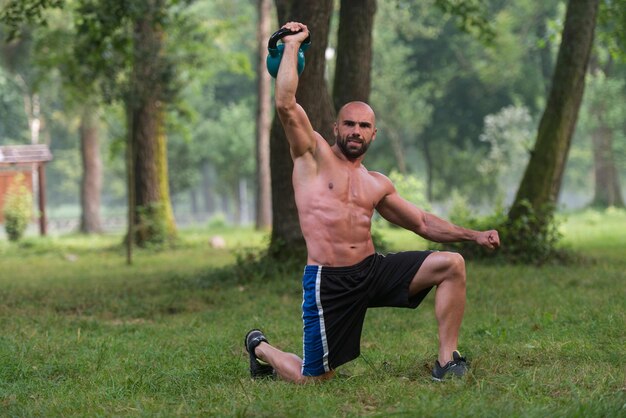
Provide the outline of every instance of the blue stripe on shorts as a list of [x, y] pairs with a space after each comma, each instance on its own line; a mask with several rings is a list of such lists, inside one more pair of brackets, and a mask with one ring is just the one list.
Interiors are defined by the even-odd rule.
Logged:
[[326, 338], [326, 333], [324, 321], [324, 314], [320, 296], [320, 290], [322, 266], [312, 265], [306, 265], [303, 277], [303, 301], [302, 305], [303, 331], [303, 355], [302, 374], [305, 376], [318, 376], [330, 371], [328, 363], [328, 346]]

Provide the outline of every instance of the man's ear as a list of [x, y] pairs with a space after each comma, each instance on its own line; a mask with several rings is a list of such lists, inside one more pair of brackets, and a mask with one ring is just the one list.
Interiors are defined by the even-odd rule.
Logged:
[[338, 135], [338, 130], [336, 121], [335, 123], [334, 121], [333, 130], [335, 137]]
[[372, 141], [376, 139], [377, 129], [378, 128], [374, 128], [374, 131], [372, 137]]

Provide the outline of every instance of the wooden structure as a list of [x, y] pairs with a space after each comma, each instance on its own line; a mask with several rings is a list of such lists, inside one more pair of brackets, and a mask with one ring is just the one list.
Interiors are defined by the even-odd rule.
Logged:
[[45, 188], [46, 184], [45, 179], [45, 163], [52, 160], [52, 155], [47, 145], [43, 144], [28, 145], [0, 146], [0, 222], [3, 222], [2, 210], [4, 203], [4, 197], [9, 187], [15, 178], [20, 174], [24, 175], [27, 186], [32, 193], [33, 186], [32, 178], [33, 174], [37, 176], [38, 182], [38, 191], [39, 225], [41, 235], [47, 235], [47, 230]]

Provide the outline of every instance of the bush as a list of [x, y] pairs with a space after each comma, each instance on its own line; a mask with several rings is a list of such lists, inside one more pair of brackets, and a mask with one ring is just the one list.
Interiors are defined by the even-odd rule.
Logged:
[[223, 229], [228, 227], [228, 223], [226, 217], [223, 213], [219, 212], [211, 217], [209, 220], [207, 225], [209, 229]]
[[32, 194], [26, 186], [24, 175], [19, 174], [11, 184], [7, 192], [3, 212], [5, 229], [9, 240], [14, 242], [18, 241], [22, 238], [33, 215], [33, 208], [32, 210], [33, 201]]
[[506, 244], [504, 254], [509, 261], [531, 264], [543, 264], [549, 261], [561, 261], [566, 254], [564, 250], [557, 248], [562, 236], [559, 230], [559, 223], [555, 217], [555, 206], [547, 205], [538, 210], [534, 210], [528, 202], [521, 202], [525, 209], [525, 214], [515, 221], [507, 220], [501, 225], [501, 238]]

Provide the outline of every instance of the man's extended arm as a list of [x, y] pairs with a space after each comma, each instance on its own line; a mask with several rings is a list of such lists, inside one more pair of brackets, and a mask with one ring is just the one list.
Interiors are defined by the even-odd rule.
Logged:
[[406, 229], [410, 230], [423, 237], [431, 241], [444, 243], [446, 242], [473, 241], [480, 245], [490, 249], [494, 249], [500, 246], [499, 236], [497, 230], [477, 231], [468, 229], [455, 225], [432, 214], [419, 209], [414, 205], [404, 199], [394, 190], [384, 198], [377, 207], [378, 212], [386, 219], [391, 222]]
[[314, 131], [304, 110], [296, 101], [296, 92], [298, 85], [297, 56], [300, 45], [308, 35], [308, 30], [305, 25], [295, 22], [289, 22], [282, 27], [298, 33], [283, 38], [284, 48], [281, 62], [276, 79], [275, 102], [278, 114], [284, 128], [290, 147], [292, 158], [297, 158], [307, 153], [314, 153], [316, 144]]

